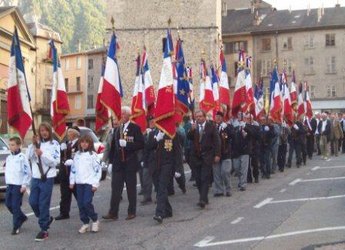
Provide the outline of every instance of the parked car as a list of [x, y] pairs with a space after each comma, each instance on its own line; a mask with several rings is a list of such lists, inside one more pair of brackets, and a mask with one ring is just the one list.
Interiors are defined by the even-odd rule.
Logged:
[[[79, 126], [80, 134], [80, 136], [89, 135], [92, 139], [94, 143], [94, 147], [101, 163], [103, 157], [103, 153], [105, 149], [105, 147], [100, 141], [93, 131], [90, 128], [84, 127]], [[106, 165], [102, 165], [102, 175], [101, 180], [103, 180], [106, 178], [107, 172], [107, 167]], [[59, 165], [57, 168], [58, 172], [60, 168], [60, 166]], [[58, 182], [58, 178], [56, 178], [56, 182]]]
[[7, 157], [10, 153], [9, 148], [6, 142], [0, 136], [0, 198], [1, 200], [5, 198], [6, 187], [5, 178], [5, 172], [4, 165]]

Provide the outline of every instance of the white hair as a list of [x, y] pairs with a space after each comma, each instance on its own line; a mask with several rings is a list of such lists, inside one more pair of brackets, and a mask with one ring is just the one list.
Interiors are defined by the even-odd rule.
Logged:
[[131, 108], [128, 106], [122, 106], [121, 109], [121, 111], [127, 113], [125, 114], [131, 115]]

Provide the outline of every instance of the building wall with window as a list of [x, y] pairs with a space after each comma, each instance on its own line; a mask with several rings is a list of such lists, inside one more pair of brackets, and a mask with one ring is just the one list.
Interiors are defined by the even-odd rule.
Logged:
[[61, 56], [61, 67], [63, 72], [65, 85], [68, 96], [69, 103], [70, 107], [70, 113], [67, 117], [67, 122], [70, 123], [74, 122], [77, 118], [84, 118], [86, 110], [86, 102], [85, 95], [86, 97], [87, 79], [87, 66], [88, 62], [87, 59], [87, 55], [83, 52], [77, 52], [79, 53], [66, 54]]

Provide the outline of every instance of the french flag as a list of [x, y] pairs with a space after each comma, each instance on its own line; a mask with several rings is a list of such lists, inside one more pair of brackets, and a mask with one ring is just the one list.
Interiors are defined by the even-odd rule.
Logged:
[[283, 105], [283, 112], [284, 118], [290, 126], [293, 124], [294, 120], [293, 110], [291, 105], [290, 92], [287, 83], [287, 79], [286, 74], [284, 71], [282, 74], [282, 87]]
[[228, 78], [227, 71], [227, 67], [224, 55], [223, 50], [221, 50], [220, 55], [221, 71], [220, 75], [219, 88], [219, 101], [220, 105], [224, 105], [226, 108], [226, 114], [227, 114], [230, 108], [230, 96]]
[[189, 87], [189, 99], [188, 104], [189, 102], [189, 108], [192, 112], [193, 114], [194, 110], [194, 106], [195, 102], [194, 98], [193, 83], [193, 71], [191, 67], [187, 67], [186, 70], [186, 74], [188, 79]]
[[157, 127], [171, 138], [175, 138], [174, 137], [176, 133], [175, 118], [175, 104], [174, 81], [174, 75], [171, 55], [173, 51], [173, 47], [171, 42], [169, 38], [170, 34], [170, 29], [167, 32], [167, 38], [165, 39], [162, 69], [160, 79], [156, 105], [155, 110], [155, 123]]
[[103, 90], [104, 74], [105, 66], [103, 62], [102, 67], [102, 73], [100, 79], [98, 90], [96, 103], [95, 108], [96, 117], [95, 126], [95, 130], [98, 132], [102, 127], [108, 123], [109, 119], [109, 113], [107, 107], [103, 105], [102, 101], [101, 103], [102, 88]]
[[141, 66], [141, 59], [139, 54], [136, 60], [136, 75], [133, 94], [131, 110], [132, 110], [131, 120], [141, 128], [141, 132], [144, 133], [147, 127], [146, 121], [145, 110], [144, 100], [143, 98], [144, 86], [142, 77]]
[[219, 97], [219, 79], [216, 71], [213, 65], [212, 65], [210, 69], [211, 69], [212, 79], [212, 85], [214, 101], [215, 105], [213, 111], [213, 117], [215, 117], [216, 113], [216, 112], [221, 110], [220, 106]]
[[294, 108], [297, 104], [297, 93], [296, 82], [295, 71], [293, 71], [292, 76], [291, 84], [290, 89], [290, 94], [291, 104]]
[[142, 57], [142, 76], [144, 84], [144, 96], [145, 104], [147, 111], [147, 115], [149, 116], [153, 116], [154, 112], [155, 100], [156, 99], [155, 94], [152, 77], [151, 76], [148, 60], [148, 55], [145, 47], [144, 50]]
[[238, 112], [240, 112], [242, 109], [245, 104], [246, 106], [246, 73], [244, 69], [242, 69], [237, 75], [237, 79], [236, 81], [233, 99], [232, 106], [232, 114], [235, 118], [237, 116]]
[[201, 80], [200, 87], [200, 103], [199, 105], [202, 110], [206, 113], [207, 113], [212, 110], [215, 106], [215, 102], [213, 92], [213, 88], [212, 84], [211, 79], [207, 70], [205, 60], [203, 59], [201, 60], [200, 71]]
[[70, 112], [68, 98], [66, 91], [64, 79], [61, 68], [57, 53], [57, 50], [54, 44], [53, 39], [48, 43], [50, 44], [53, 57], [53, 80], [52, 89], [51, 108], [52, 126], [53, 124], [54, 131], [57, 137], [60, 141], [64, 138], [66, 131], [66, 117]]
[[297, 111], [298, 117], [297, 115], [298, 120], [301, 116], [305, 115], [305, 108], [303, 94], [303, 86], [302, 82], [300, 82], [299, 87], [298, 102], [297, 107]]
[[254, 106], [253, 108], [254, 102], [254, 95], [252, 86], [252, 82], [251, 75], [249, 70], [247, 70], [246, 75], [245, 81], [246, 97], [246, 102], [245, 109], [242, 111], [246, 112], [246, 111], [250, 112], [254, 110]]
[[264, 116], [264, 101], [263, 84], [263, 78], [261, 78], [259, 83], [255, 85], [254, 94], [255, 112], [255, 116], [258, 120], [263, 114]]
[[30, 96], [28, 90], [25, 73], [23, 62], [23, 58], [21, 53], [19, 37], [18, 36], [17, 29], [15, 28], [12, 40], [11, 50], [11, 54], [9, 66], [9, 75], [7, 91], [7, 105], [8, 121], [9, 125], [15, 129], [19, 134], [23, 139], [26, 134], [32, 123], [32, 116], [30, 106]]
[[306, 116], [310, 119], [311, 119], [313, 115], [312, 106], [312, 105], [309, 94], [309, 87], [306, 81], [305, 84], [305, 96], [304, 100], [305, 104], [305, 110]]
[[119, 69], [116, 56], [117, 50], [118, 48], [116, 35], [113, 32], [111, 39], [108, 51], [104, 75], [103, 90], [102, 88], [101, 102], [113, 113], [117, 120], [120, 120], [121, 116], [121, 105], [122, 89], [120, 76]]
[[281, 93], [280, 88], [278, 70], [276, 65], [272, 73], [272, 76], [270, 84], [270, 116], [274, 122], [281, 122], [282, 102], [281, 97]]

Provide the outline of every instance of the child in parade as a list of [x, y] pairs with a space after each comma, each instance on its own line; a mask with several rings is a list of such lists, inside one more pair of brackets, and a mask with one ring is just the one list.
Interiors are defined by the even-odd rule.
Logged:
[[[94, 209], [92, 202], [94, 194], [99, 186], [101, 175], [101, 166], [94, 148], [93, 140], [90, 136], [86, 135], [80, 138], [79, 145], [79, 150], [75, 155], [73, 160], [66, 160], [65, 165], [71, 165], [70, 183], [70, 187], [72, 190], [76, 184], [77, 196], [77, 201], [79, 209], [80, 214], [80, 218], [83, 224], [79, 230], [79, 233], [83, 234], [89, 231], [94, 232], [99, 232], [99, 225], [98, 216]], [[90, 218], [92, 222], [90, 229]]]
[[30, 182], [31, 178], [31, 170], [28, 161], [26, 157], [21, 151], [21, 145], [22, 143], [20, 137], [13, 137], [9, 139], [9, 146], [11, 154], [6, 158], [5, 176], [6, 186], [7, 184], [6, 193], [6, 206], [13, 216], [13, 226], [12, 235], [20, 234], [18, 233], [23, 223], [27, 220], [27, 216], [22, 212], [21, 208], [23, 195], [26, 191], [26, 189]]
[[54, 178], [56, 177], [56, 167], [60, 161], [60, 146], [58, 142], [53, 139], [52, 126], [48, 123], [44, 122], [39, 125], [38, 132], [38, 136], [34, 135], [32, 143], [28, 146], [27, 153], [27, 157], [31, 163], [32, 171], [31, 194], [30, 192], [29, 203], [33, 210], [35, 215], [38, 219], [38, 223], [41, 229], [34, 241], [45, 241], [48, 237], [48, 230], [54, 219], [50, 214], [50, 205], [54, 182]]

